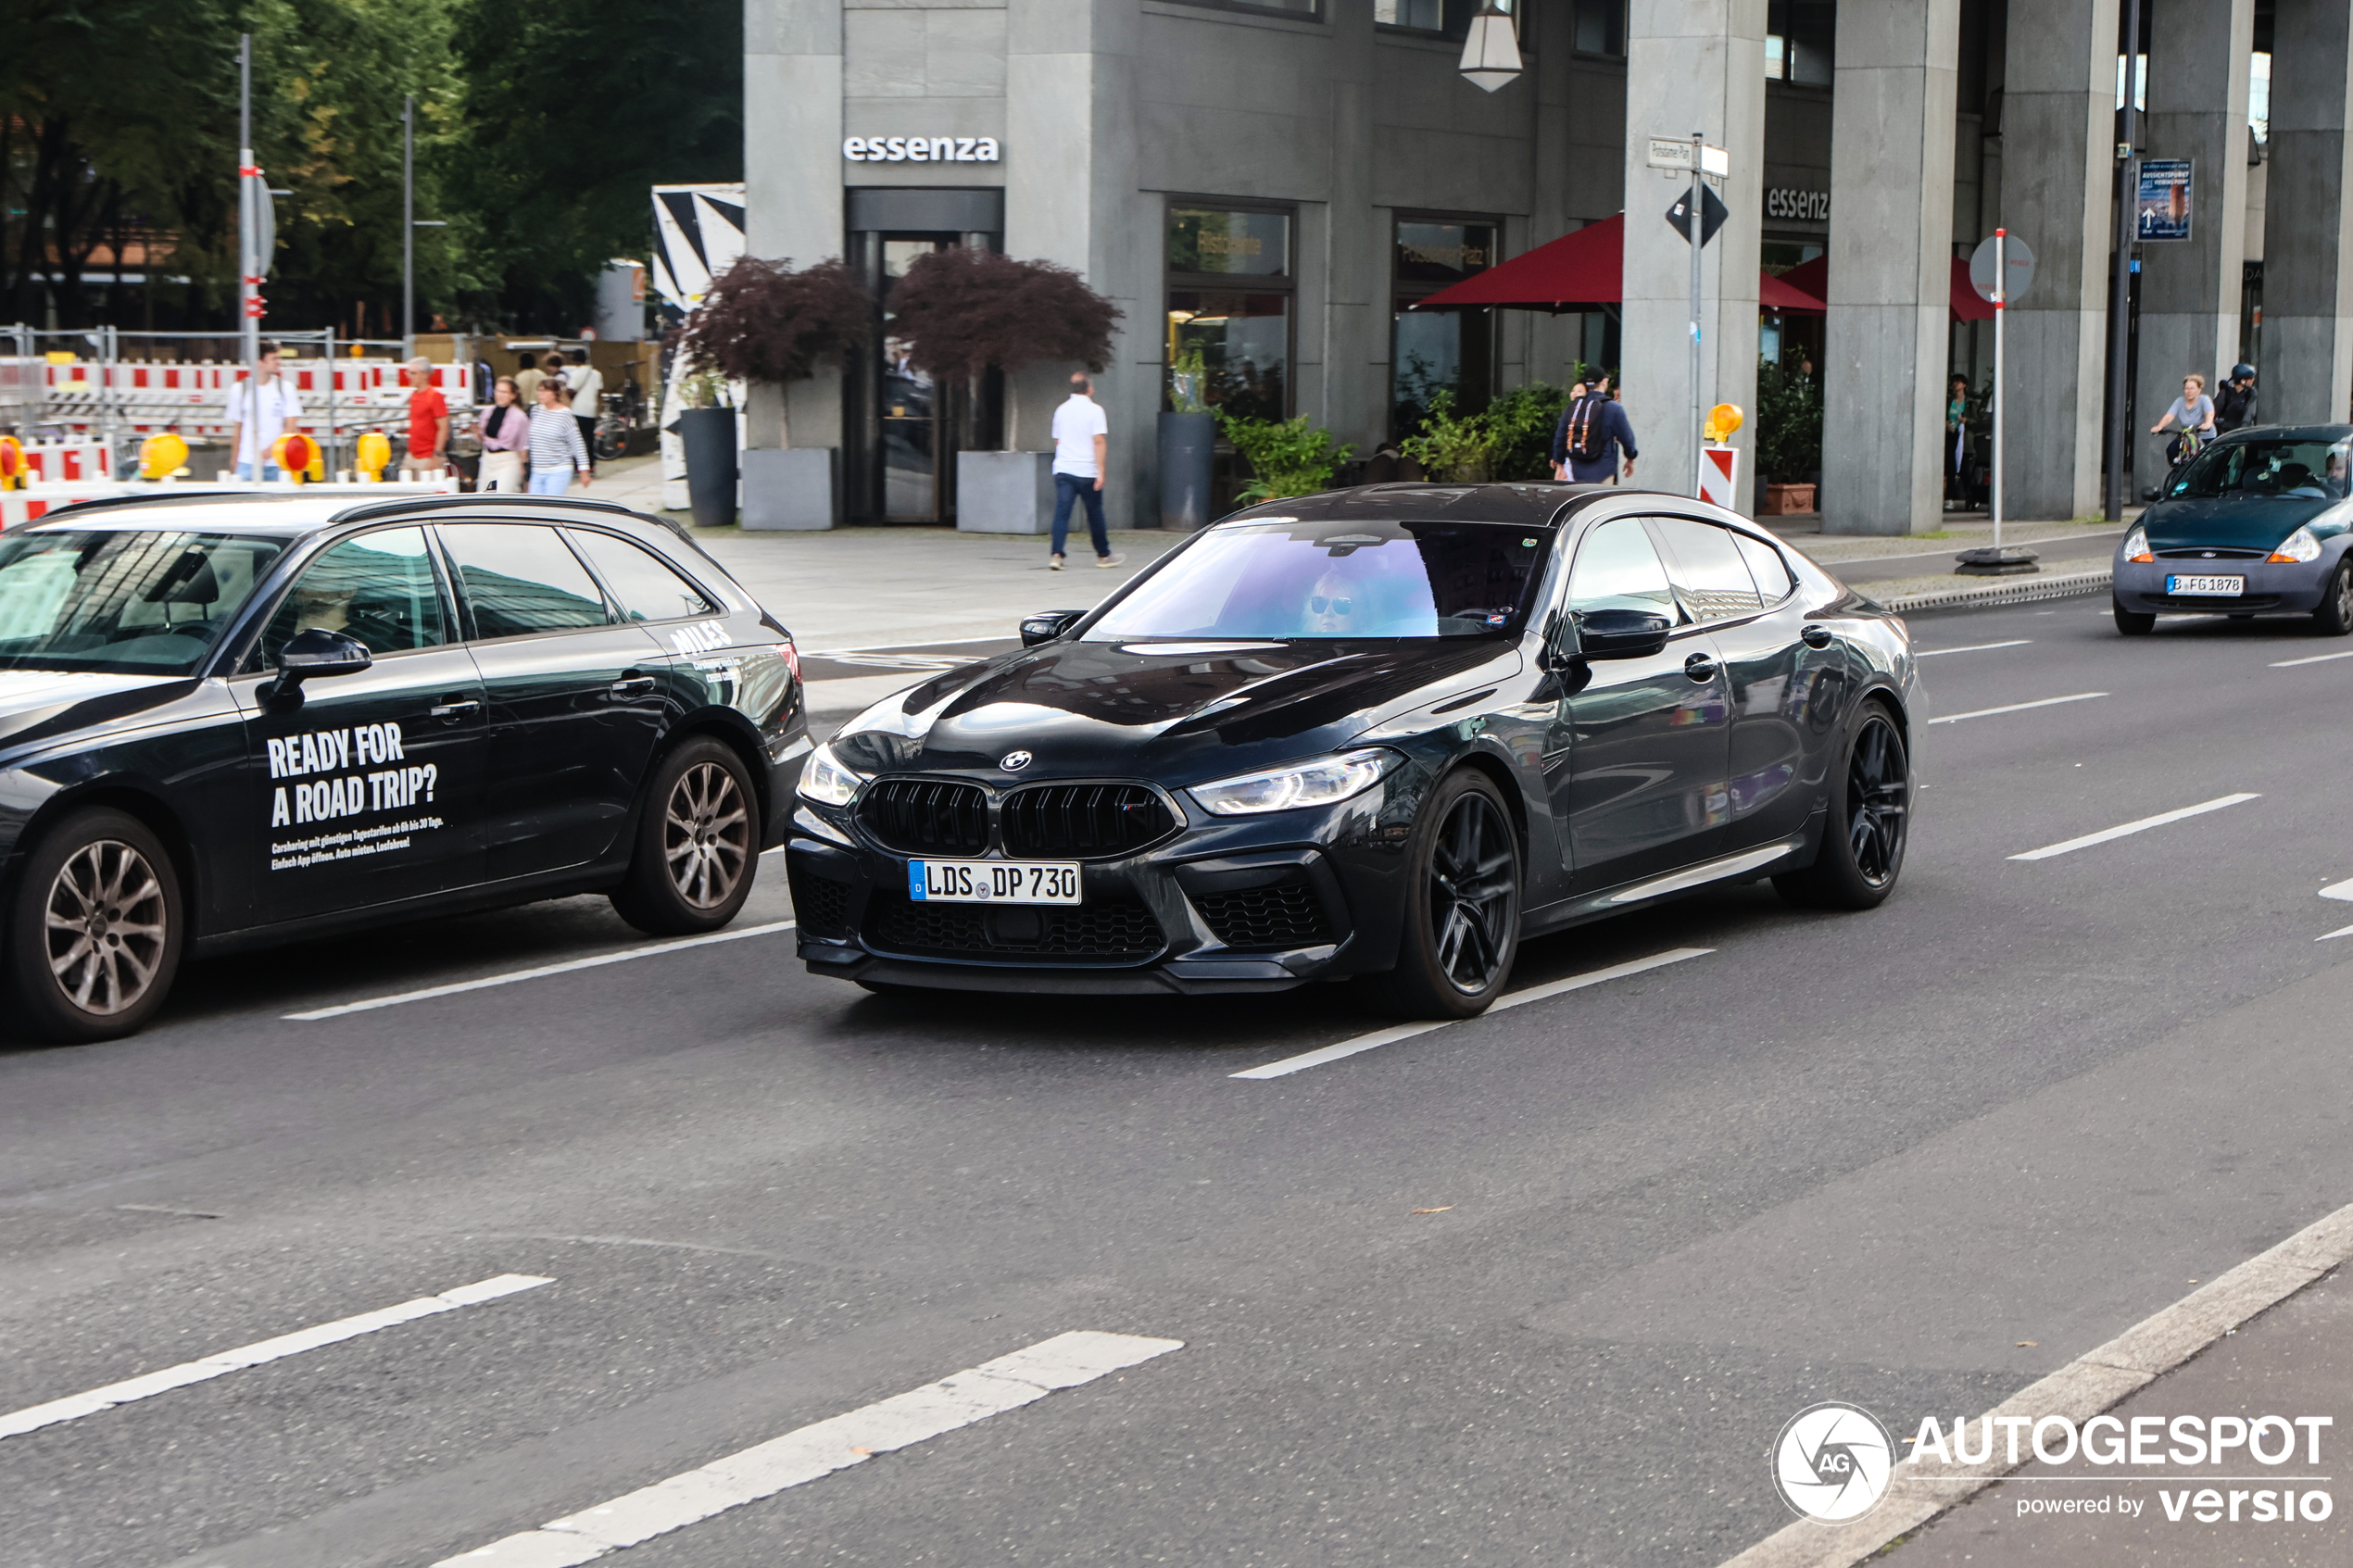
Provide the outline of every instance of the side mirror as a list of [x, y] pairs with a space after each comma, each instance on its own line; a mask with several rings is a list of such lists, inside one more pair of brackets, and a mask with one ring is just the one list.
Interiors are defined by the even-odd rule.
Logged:
[[1086, 610], [1065, 609], [1038, 613], [1024, 619], [1020, 624], [1020, 633], [1024, 646], [1034, 646], [1059, 638], [1087, 614]]
[[347, 675], [370, 670], [373, 661], [368, 649], [357, 640], [342, 633], [312, 627], [296, 633], [283, 646], [279, 657], [278, 674], [268, 694], [274, 699], [297, 696], [303, 680]]
[[1642, 658], [1663, 651], [1673, 627], [1667, 617], [1648, 611], [1630, 609], [1598, 609], [1571, 616], [1575, 646], [1567, 650], [1589, 659], [1617, 659]]

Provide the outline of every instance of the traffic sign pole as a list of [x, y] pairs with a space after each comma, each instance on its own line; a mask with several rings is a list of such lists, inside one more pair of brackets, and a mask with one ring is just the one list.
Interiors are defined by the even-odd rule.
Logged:
[[1995, 561], [2001, 560], [2002, 536], [2002, 494], [2004, 465], [2004, 332], [2007, 295], [2007, 231], [1998, 227], [1995, 232], [1994, 274], [1995, 285], [1992, 299], [1994, 311], [1994, 368], [1992, 417], [1993, 463], [1990, 505], [1993, 525], [1993, 545]]
[[1704, 485], [1697, 470], [1705, 450], [1704, 400], [1702, 387], [1702, 317], [1704, 221], [1704, 132], [1694, 131], [1692, 142], [1691, 192], [1688, 204], [1688, 219], [1691, 251], [1690, 287], [1690, 380], [1692, 428], [1694, 435], [1694, 497], [1704, 496]]

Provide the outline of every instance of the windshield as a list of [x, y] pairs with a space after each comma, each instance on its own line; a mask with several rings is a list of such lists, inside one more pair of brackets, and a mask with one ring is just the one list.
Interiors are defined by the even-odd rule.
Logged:
[[0, 667], [168, 675], [193, 672], [284, 547], [281, 540], [185, 532], [57, 531], [0, 535]]
[[2259, 440], [2227, 443], [2207, 447], [2168, 490], [2168, 498], [2271, 498], [2340, 499], [2347, 494], [2347, 454], [2353, 442]]
[[1208, 640], [1469, 637], [1515, 631], [1553, 535], [1549, 529], [1482, 523], [1271, 520], [1215, 527], [1140, 583], [1085, 634], [1090, 643], [1151, 637]]

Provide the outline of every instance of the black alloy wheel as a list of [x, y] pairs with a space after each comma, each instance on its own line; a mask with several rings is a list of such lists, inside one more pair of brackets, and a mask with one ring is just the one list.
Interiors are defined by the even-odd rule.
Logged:
[[2331, 577], [2321, 602], [2312, 616], [2316, 631], [2322, 635], [2339, 636], [2353, 633], [2353, 556], [2349, 556], [2339, 564]]
[[2145, 635], [2153, 632], [2157, 618], [2153, 612], [2137, 612], [2127, 609], [2120, 602], [2112, 601], [2113, 617], [2118, 630], [2122, 635]]
[[1804, 907], [1854, 909], [1875, 908], [1892, 892], [1901, 870], [1907, 840], [1911, 784], [1906, 748], [1893, 715], [1880, 702], [1868, 703], [1848, 744], [1844, 770], [1833, 779], [1829, 818], [1817, 859], [1809, 868], [1774, 877], [1775, 885], [1790, 902]]
[[173, 866], [162, 845], [143, 822], [119, 810], [98, 809], [74, 814], [46, 834], [30, 857], [13, 903], [9, 966], [19, 1009], [35, 1037], [77, 1043], [116, 1038], [136, 1032], [163, 1003], [176, 975], [182, 942], [181, 902]]
[[1441, 781], [1425, 805], [1412, 843], [1413, 876], [1396, 969], [1368, 979], [1384, 1009], [1412, 1018], [1466, 1018], [1484, 1010], [1503, 990], [1516, 956], [1520, 924], [1522, 852], [1499, 790], [1482, 772], [1466, 768]]
[[758, 817], [749, 775], [740, 757], [722, 741], [701, 735], [689, 739], [667, 756], [655, 771], [627, 879], [610, 895], [616, 910], [634, 927], [652, 935], [686, 935], [718, 929], [732, 920], [749, 893], [758, 861]]

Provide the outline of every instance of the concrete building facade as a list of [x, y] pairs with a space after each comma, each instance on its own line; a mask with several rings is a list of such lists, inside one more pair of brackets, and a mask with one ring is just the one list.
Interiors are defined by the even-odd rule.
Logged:
[[[1687, 243], [1663, 218], [1683, 178], [1650, 166], [1649, 139], [1705, 137], [1729, 153], [1728, 220], [1705, 251], [1701, 400], [1753, 406], [1760, 360], [1813, 367], [1828, 417], [1820, 476], [1826, 528], [1847, 533], [1932, 530], [1945, 499], [1947, 377], [1991, 372], [1991, 331], [1953, 321], [1950, 268], [1999, 223], [2033, 245], [2040, 270], [2008, 320], [2008, 510], [2024, 519], [2097, 511], [2110, 436], [2108, 312], [2122, 137], [2140, 157], [2190, 160], [2189, 238], [2137, 244], [2131, 417], [2145, 430], [2191, 369], [2213, 378], [2242, 356], [2262, 366], [2266, 418], [2343, 419], [2353, 397], [2353, 210], [2344, 199], [2353, 47], [2346, 0], [2142, 0], [2145, 111], [2120, 118], [2125, 0], [1516, 0], [1524, 73], [1491, 94], [1457, 72], [1467, 0], [746, 0], [748, 247], [761, 257], [849, 257], [880, 292], [926, 249], [979, 245], [1073, 268], [1124, 312], [1114, 360], [1098, 382], [1114, 430], [1107, 499], [1115, 526], [1157, 521], [1154, 424], [1180, 374], [1236, 412], [1307, 417], [1367, 455], [1412, 432], [1441, 392], [1469, 408], [1533, 378], [1563, 383], [1578, 361], [1619, 368], [1642, 450], [1638, 483], [1688, 489], [1693, 457]], [[845, 521], [949, 521], [958, 445], [1041, 446], [1068, 365], [1034, 365], [1000, 387], [937, 389], [908, 365], [885, 320], [874, 352], [842, 372], [753, 394], [749, 443], [839, 448]], [[1416, 297], [1624, 210], [1624, 298], [1587, 311], [1409, 311]], [[1825, 316], [1759, 316], [1759, 278], [1823, 260]], [[2138, 485], [2162, 474], [2161, 443], [2136, 435], [2128, 457]]]

